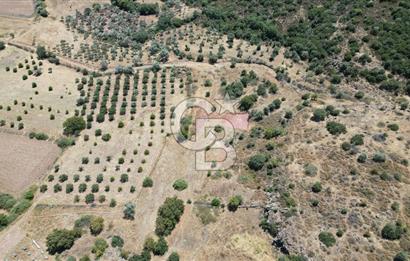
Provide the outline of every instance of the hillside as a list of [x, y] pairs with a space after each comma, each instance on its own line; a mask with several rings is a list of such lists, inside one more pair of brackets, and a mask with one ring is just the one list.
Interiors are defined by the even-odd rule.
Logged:
[[410, 176], [409, 161], [410, 139], [410, 3], [404, 0], [346, 1], [211, 0], [92, 0], [82, 1], [48, 0], [19, 0], [0, 3], [0, 100], [0, 220], [0, 260], [155, 260], [275, 260], [286, 261], [319, 260], [410, 260]]

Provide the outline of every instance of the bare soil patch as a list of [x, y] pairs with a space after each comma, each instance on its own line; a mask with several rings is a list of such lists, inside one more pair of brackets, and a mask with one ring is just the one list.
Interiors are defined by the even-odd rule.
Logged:
[[32, 15], [34, 11], [34, 5], [32, 0], [1, 0], [0, 3], [0, 15], [11, 16], [23, 16], [28, 17]]
[[12, 134], [0, 133], [0, 167], [0, 191], [3, 192], [15, 195], [20, 195], [20, 193], [34, 182], [41, 178], [41, 177], [54, 162], [60, 151], [58, 147], [50, 142], [33, 140], [26, 137]]

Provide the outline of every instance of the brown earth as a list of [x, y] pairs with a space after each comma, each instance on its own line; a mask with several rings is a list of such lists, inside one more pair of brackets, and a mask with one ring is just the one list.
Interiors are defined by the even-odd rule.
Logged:
[[0, 166], [2, 166], [0, 170], [0, 191], [3, 193], [9, 193], [15, 195], [19, 195], [29, 186], [39, 180], [42, 176], [54, 162], [60, 153], [60, 149], [55, 145], [50, 142], [33, 140], [23, 136], [5, 133], [0, 133]]

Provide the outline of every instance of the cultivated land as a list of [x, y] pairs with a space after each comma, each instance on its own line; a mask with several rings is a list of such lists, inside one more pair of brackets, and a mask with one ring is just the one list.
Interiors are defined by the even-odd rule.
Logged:
[[45, 141], [30, 140], [29, 138], [20, 135], [5, 133], [0, 133], [0, 142], [2, 149], [0, 153], [0, 163], [2, 167], [0, 174], [0, 188], [3, 193], [9, 193], [15, 195], [19, 195], [32, 184], [38, 182], [44, 174], [52, 165], [58, 156], [60, 152], [57, 146], [49, 142]]
[[[0, 55], [0, 260], [159, 260], [269, 260], [292, 261], [319, 260], [410, 260], [410, 223], [409, 171], [410, 129], [409, 98], [410, 90], [406, 51], [406, 15], [410, 7], [405, 1], [346, 2], [262, 1], [95, 1], [37, 0], [43, 10], [33, 10], [32, 1], [0, 1], [0, 40], [6, 44]], [[180, 102], [193, 97], [208, 99], [215, 107], [213, 114], [226, 119], [236, 115], [217, 115], [227, 108], [249, 116], [247, 129], [236, 130], [234, 138], [224, 143], [235, 147], [236, 163], [227, 170], [198, 170], [195, 165], [195, 152], [180, 145], [196, 139], [195, 120], [204, 111], [189, 108], [183, 116], [177, 142], [171, 130], [176, 121], [174, 109]], [[221, 151], [209, 149], [205, 155], [215, 160], [225, 158]], [[218, 125], [211, 131], [220, 139], [226, 134]]]
[[33, 1], [29, 0], [2, 0], [0, 3], [0, 15], [7, 16], [16, 16], [29, 17], [33, 15], [34, 9]]

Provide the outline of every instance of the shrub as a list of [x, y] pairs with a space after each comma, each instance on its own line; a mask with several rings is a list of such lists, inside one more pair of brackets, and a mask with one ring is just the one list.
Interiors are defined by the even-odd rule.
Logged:
[[61, 253], [66, 250], [71, 248], [76, 240], [81, 237], [81, 232], [77, 230], [58, 229], [54, 229], [47, 237], [46, 239], [47, 251], [49, 254], [53, 255], [57, 253]]
[[154, 186], [153, 185], [153, 181], [152, 178], [148, 177], [144, 178], [142, 186], [145, 188], [150, 187]]
[[249, 110], [254, 105], [258, 98], [257, 95], [253, 94], [245, 96], [240, 100], [239, 105], [240, 110], [245, 111]]
[[175, 197], [167, 198], [163, 204], [159, 209], [157, 215], [155, 233], [160, 236], [168, 236], [172, 231], [176, 225], [179, 221], [184, 211], [184, 205], [183, 201]]
[[17, 202], [11, 195], [7, 194], [0, 194], [0, 209], [3, 209], [9, 211], [16, 203]]
[[242, 205], [243, 201], [242, 197], [239, 195], [235, 195], [237, 196], [233, 196], [229, 201], [228, 206], [228, 210], [233, 212], [237, 210], [240, 205]]
[[253, 170], [256, 171], [257, 171], [261, 170], [264, 166], [266, 162], [268, 159], [266, 155], [264, 154], [258, 154], [251, 157], [248, 162], [248, 167]]
[[128, 182], [128, 175], [126, 174], [121, 174], [120, 181], [121, 183], [125, 183]]
[[351, 138], [350, 143], [353, 145], [357, 145], [357, 146], [365, 144], [364, 143], [364, 139], [363, 141], [364, 135], [362, 134], [357, 134], [355, 135]]
[[373, 161], [378, 163], [382, 163], [386, 161], [386, 157], [384, 153], [382, 152], [376, 152], [373, 157]]
[[104, 219], [101, 217], [95, 217], [91, 220], [90, 227], [90, 233], [95, 236], [101, 233], [104, 227]]
[[36, 135], [35, 133], [35, 138], [38, 140], [48, 140], [48, 138], [49, 138], [47, 134], [43, 133], [37, 133]]
[[349, 151], [351, 148], [351, 144], [347, 142], [343, 142], [341, 146], [341, 148], [345, 151]]
[[107, 134], [102, 135], [102, 140], [106, 142], [107, 142], [111, 139], [111, 135], [107, 133]]
[[118, 247], [119, 248], [123, 247], [124, 244], [124, 240], [119, 236], [113, 236], [111, 240], [111, 246], [114, 248]]
[[405, 231], [401, 223], [400, 222], [396, 222], [394, 223], [389, 223], [384, 226], [381, 232], [381, 235], [383, 239], [391, 240], [395, 240], [400, 239], [402, 235]]
[[218, 198], [213, 198], [211, 202], [211, 205], [214, 207], [219, 207], [221, 203], [220, 199]]
[[87, 194], [85, 198], [85, 202], [88, 204], [94, 203], [95, 199], [95, 198], [94, 194], [90, 193], [91, 194]]
[[176, 180], [173, 184], [173, 188], [178, 191], [180, 191], [184, 190], [188, 187], [188, 183], [184, 180], [183, 179], [180, 179]]
[[337, 135], [348, 132], [347, 131], [346, 128], [343, 124], [331, 121], [326, 124], [326, 128], [330, 134], [335, 135]]
[[317, 193], [321, 192], [322, 188], [321, 183], [319, 182], [315, 182], [317, 183], [314, 183], [311, 189], [312, 189], [312, 192]]
[[313, 113], [312, 120], [317, 122], [324, 121], [326, 119], [327, 113], [324, 109], [315, 109]]
[[59, 148], [64, 149], [70, 146], [73, 146], [75, 143], [74, 139], [68, 138], [66, 137], [62, 137], [58, 139], [57, 142], [58, 147], [61, 147]]
[[101, 238], [97, 238], [94, 243], [93, 248], [92, 246], [91, 252], [95, 254], [96, 258], [97, 259], [104, 255], [105, 251], [108, 247], [108, 243], [103, 239]]
[[403, 251], [401, 252], [398, 253], [398, 255], [397, 253], [393, 259], [393, 261], [406, 261], [410, 260], [410, 257], [408, 253]]
[[160, 237], [157, 242], [156, 242], [152, 252], [154, 253], [152, 254], [159, 256], [163, 256], [168, 250], [168, 245], [164, 237]]
[[319, 235], [319, 239], [326, 247], [330, 247], [334, 245], [336, 243], [336, 239], [333, 235], [332, 233], [328, 232], [321, 232]]
[[123, 212], [124, 216], [124, 219], [132, 220], [134, 219], [135, 211], [135, 204], [134, 204], [130, 202], [129, 202], [125, 204]]
[[390, 130], [394, 131], [398, 131], [399, 129], [399, 125], [394, 123], [392, 124], [388, 124], [387, 126]]
[[316, 175], [318, 170], [316, 166], [310, 163], [309, 163], [304, 166], [304, 171], [306, 175], [310, 176], [314, 176]]
[[86, 128], [86, 124], [85, 120], [81, 117], [77, 116], [74, 116], [69, 118], [63, 123], [64, 133], [66, 135], [77, 135], [83, 130]]
[[268, 233], [273, 237], [275, 238], [276, 237], [278, 233], [278, 229], [276, 224], [272, 222], [270, 222], [266, 219], [263, 219], [260, 223], [259, 225], [264, 231]]
[[168, 258], [167, 261], [179, 261], [180, 259], [180, 258], [177, 252], [173, 252]]
[[361, 163], [365, 163], [367, 159], [367, 155], [363, 153], [359, 155], [357, 159], [358, 162]]

